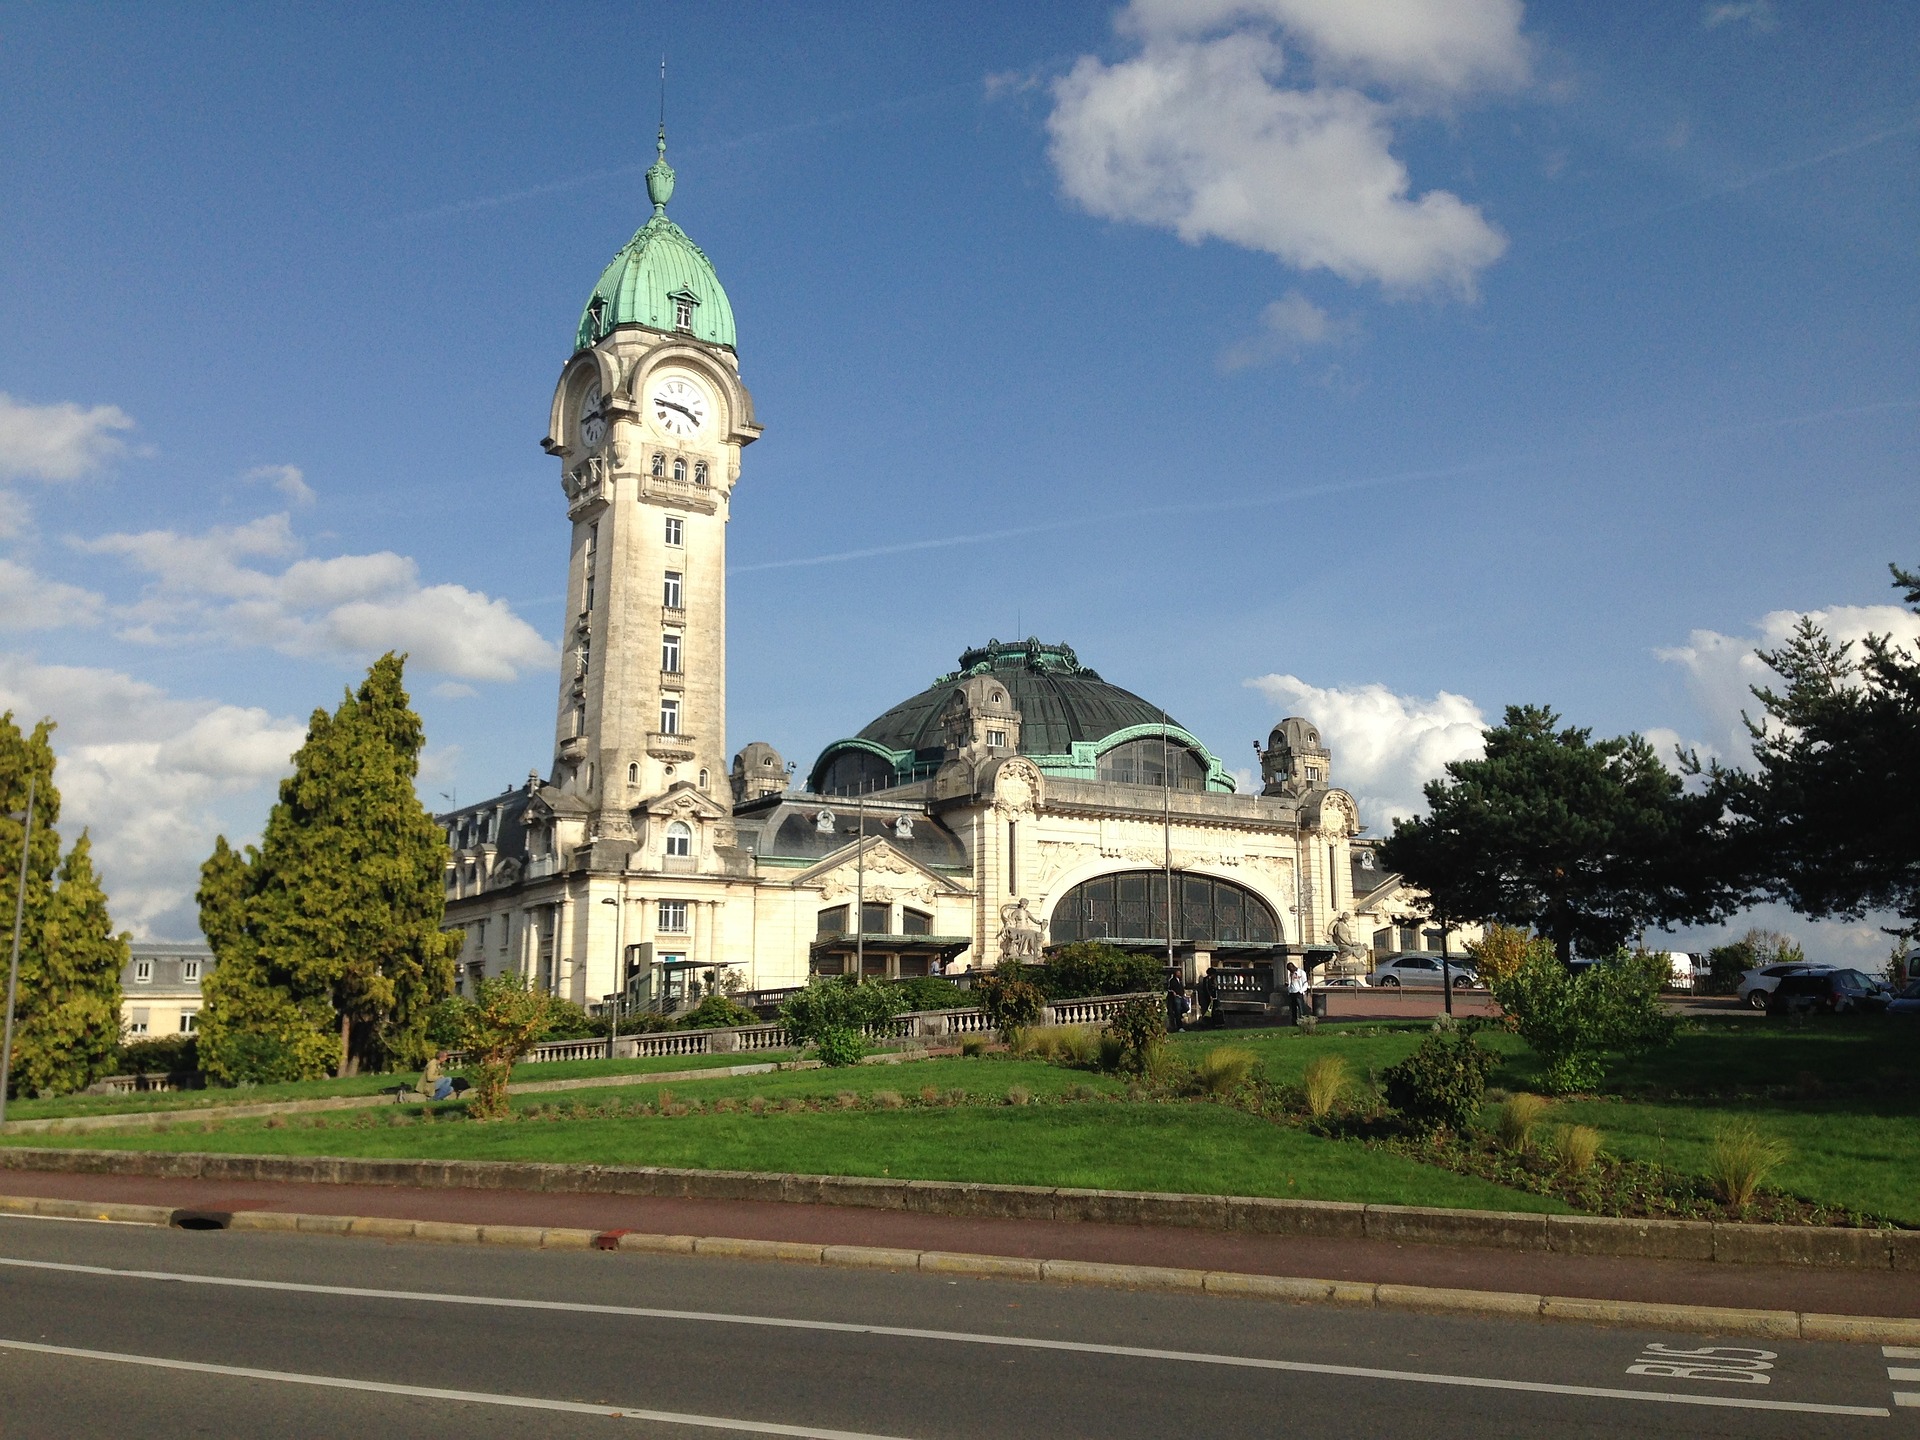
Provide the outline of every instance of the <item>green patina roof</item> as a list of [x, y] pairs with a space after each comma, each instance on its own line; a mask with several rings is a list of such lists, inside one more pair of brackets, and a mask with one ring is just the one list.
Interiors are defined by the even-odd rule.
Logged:
[[654, 214], [614, 257], [598, 280], [582, 314], [576, 337], [576, 350], [592, 345], [617, 326], [632, 324], [664, 331], [675, 331], [675, 300], [683, 297], [693, 301], [691, 325], [687, 332], [694, 339], [733, 348], [737, 337], [729, 300], [704, 252], [665, 213], [673, 192], [675, 175], [665, 158], [664, 128], [658, 139], [656, 162], [645, 173]]

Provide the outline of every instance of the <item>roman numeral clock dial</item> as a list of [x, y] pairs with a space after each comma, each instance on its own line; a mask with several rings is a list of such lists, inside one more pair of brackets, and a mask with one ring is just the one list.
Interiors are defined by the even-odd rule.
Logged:
[[655, 422], [668, 434], [681, 438], [691, 437], [704, 426], [708, 411], [708, 402], [704, 393], [689, 380], [679, 376], [671, 376], [656, 382], [652, 388], [652, 405]]

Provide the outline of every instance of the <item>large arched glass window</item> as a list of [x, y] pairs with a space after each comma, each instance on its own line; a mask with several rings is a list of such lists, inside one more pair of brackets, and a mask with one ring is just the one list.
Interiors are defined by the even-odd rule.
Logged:
[[[1050, 941], [1056, 945], [1082, 940], [1166, 944], [1167, 879], [1162, 871], [1133, 871], [1097, 877], [1072, 888], [1055, 906], [1050, 923]], [[1173, 878], [1173, 939], [1202, 945], [1279, 943], [1282, 937], [1275, 912], [1257, 894], [1233, 882], [1175, 871]]]
[[850, 748], [839, 752], [827, 767], [819, 787], [819, 793], [834, 795], [848, 795], [888, 788], [895, 783], [894, 769], [887, 761], [867, 750]]
[[1101, 781], [1151, 786], [1159, 789], [1168, 783], [1167, 774], [1171, 770], [1171, 788], [1186, 791], [1205, 790], [1206, 766], [1194, 752], [1179, 742], [1154, 736], [1122, 743], [1100, 756], [1098, 774]]
[[669, 825], [666, 834], [666, 854], [670, 857], [690, 857], [692, 833], [689, 826], [683, 822], [675, 821]]

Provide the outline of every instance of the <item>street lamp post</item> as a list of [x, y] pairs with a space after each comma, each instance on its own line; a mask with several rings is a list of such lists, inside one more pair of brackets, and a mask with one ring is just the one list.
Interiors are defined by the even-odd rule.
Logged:
[[1444, 1006], [1445, 1012], [1450, 1018], [1453, 1014], [1453, 987], [1449, 957], [1449, 941], [1450, 927], [1445, 917], [1438, 917], [1441, 930], [1441, 961], [1443, 980]]
[[4, 1039], [0, 1039], [0, 1126], [5, 1124], [6, 1103], [10, 1080], [11, 1050], [13, 1037], [20, 949], [33, 820], [36, 776], [30, 772], [28, 778], [27, 801], [23, 819], [22, 847], [5, 1008]]
[[618, 1020], [625, 991], [625, 966], [623, 944], [623, 926], [624, 906], [620, 897], [603, 897], [600, 903], [615, 907], [615, 926], [614, 937], [616, 989], [611, 999], [611, 1021], [607, 1057], [610, 1061], [615, 1058], [615, 1047], [618, 1036]]

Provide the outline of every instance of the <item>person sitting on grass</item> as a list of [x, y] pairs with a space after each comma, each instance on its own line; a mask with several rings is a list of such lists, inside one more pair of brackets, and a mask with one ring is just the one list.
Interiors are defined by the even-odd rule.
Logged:
[[423, 1100], [431, 1102], [449, 1100], [454, 1092], [453, 1081], [444, 1075], [444, 1062], [449, 1058], [450, 1052], [442, 1051], [430, 1057], [417, 1088]]

